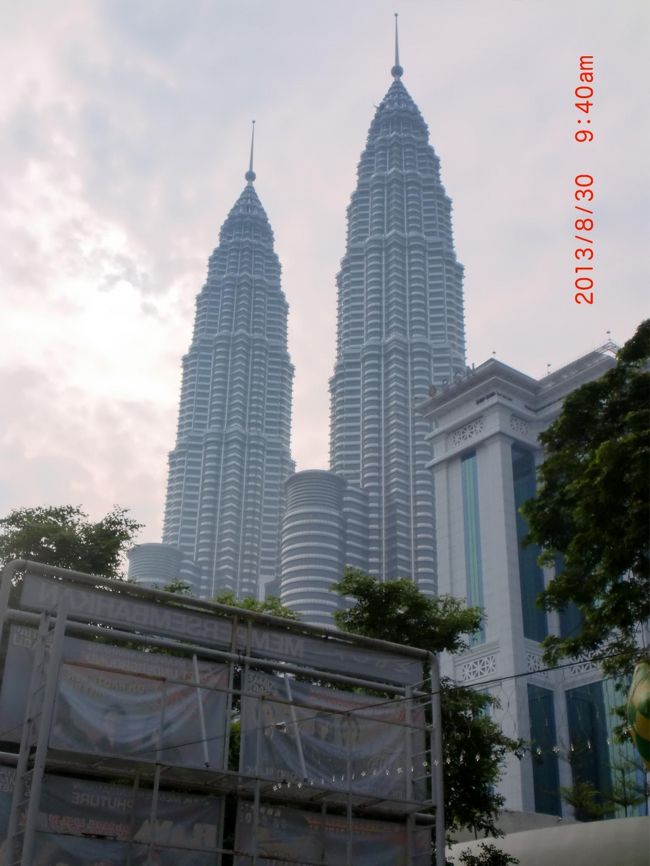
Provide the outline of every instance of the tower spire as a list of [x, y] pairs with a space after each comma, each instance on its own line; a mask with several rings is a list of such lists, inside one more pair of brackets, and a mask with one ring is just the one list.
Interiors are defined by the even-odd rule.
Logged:
[[256, 175], [253, 169], [254, 145], [255, 124], [255, 120], [252, 120], [252, 131], [251, 138], [250, 155], [249, 168], [245, 175], [246, 180], [250, 185], [256, 179]]
[[395, 79], [399, 79], [403, 73], [403, 69], [399, 61], [399, 49], [398, 26], [398, 13], [395, 13], [395, 63], [391, 70], [391, 73]]

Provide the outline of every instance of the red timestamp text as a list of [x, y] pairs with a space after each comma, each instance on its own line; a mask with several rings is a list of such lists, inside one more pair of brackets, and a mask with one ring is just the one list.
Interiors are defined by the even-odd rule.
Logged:
[[574, 295], [574, 303], [592, 305], [594, 300], [594, 291], [595, 277], [594, 268], [595, 248], [594, 239], [592, 233], [595, 226], [594, 210], [593, 206], [594, 198], [594, 177], [588, 174], [578, 174], [574, 180], [574, 211], [575, 215], [573, 225], [576, 232], [574, 238], [581, 245], [574, 248], [574, 289], [577, 290]]
[[578, 61], [578, 72], [579, 84], [574, 90], [574, 96], [578, 101], [573, 104], [578, 111], [576, 122], [580, 127], [574, 134], [574, 140], [579, 143], [590, 142], [594, 140], [594, 131], [591, 125], [592, 119], [589, 115], [593, 105], [594, 89], [593, 85], [595, 76], [594, 69], [594, 59], [592, 55], [581, 55]]

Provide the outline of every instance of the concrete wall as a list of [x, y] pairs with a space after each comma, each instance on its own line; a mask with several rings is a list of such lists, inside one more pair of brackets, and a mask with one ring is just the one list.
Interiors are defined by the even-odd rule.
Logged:
[[467, 850], [477, 853], [482, 842], [491, 842], [520, 860], [520, 866], [598, 866], [647, 866], [650, 861], [650, 817], [637, 817], [585, 823], [566, 824], [562, 826], [511, 833], [502, 839], [465, 842], [454, 845], [448, 852], [448, 858], [454, 863], [459, 863], [458, 856], [462, 851]]

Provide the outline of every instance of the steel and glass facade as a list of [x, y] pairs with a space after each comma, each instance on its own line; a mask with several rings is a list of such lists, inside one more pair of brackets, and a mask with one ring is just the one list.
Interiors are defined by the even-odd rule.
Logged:
[[[468, 605], [483, 608], [484, 602], [481, 545], [480, 516], [477, 461], [476, 451], [471, 451], [462, 458], [461, 463], [463, 511], [465, 567], [466, 575], [466, 597]], [[480, 631], [471, 638], [473, 645], [485, 641], [485, 627], [482, 622]]]
[[278, 568], [280, 523], [284, 497], [284, 482], [294, 469], [290, 453], [290, 432], [293, 369], [287, 349], [287, 304], [280, 284], [280, 264], [274, 249], [273, 232], [253, 185], [254, 175], [251, 170], [245, 187], [222, 226], [218, 245], [209, 260], [207, 281], [197, 298], [192, 344], [184, 358], [176, 446], [170, 454], [163, 542], [180, 550], [184, 558], [180, 576], [191, 583], [196, 594], [207, 598], [222, 590], [232, 591], [236, 597], [257, 596], [266, 582], [275, 578]]
[[535, 811], [550, 814], [562, 815], [562, 811], [560, 791], [557, 730], [555, 718], [553, 690], [528, 683], [527, 688], [528, 707], [530, 718], [530, 737], [534, 792]]
[[336, 365], [331, 381], [331, 469], [368, 495], [368, 559], [370, 572], [383, 580], [410, 576], [426, 591], [435, 591], [434, 517], [432, 479], [425, 467], [428, 455], [426, 422], [415, 414], [415, 405], [428, 395], [431, 384], [449, 383], [466, 369], [462, 287], [463, 269], [455, 256], [451, 222], [451, 202], [441, 183], [439, 161], [428, 139], [428, 128], [402, 81], [402, 68], [397, 65], [392, 69], [393, 81], [373, 118], [358, 168], [358, 181], [348, 209], [347, 247], [338, 278], [338, 320]]
[[542, 571], [537, 561], [541, 551], [537, 545], [525, 545], [525, 539], [528, 533], [528, 524], [520, 509], [523, 505], [536, 495], [536, 469], [534, 451], [515, 442], [512, 446], [512, 473], [517, 537], [522, 616], [525, 637], [538, 641], [544, 640], [548, 633], [546, 615], [537, 604], [537, 598], [544, 588], [544, 579]]
[[[441, 182], [439, 160], [429, 142], [427, 125], [401, 80], [403, 69], [396, 63], [392, 70], [393, 81], [373, 118], [357, 170], [358, 181], [347, 212], [347, 244], [338, 278], [338, 315], [336, 363], [331, 381], [330, 471], [346, 483], [346, 498], [342, 506], [346, 528], [337, 557], [341, 565], [357, 565], [382, 580], [411, 576], [424, 592], [433, 593], [436, 587], [433, 487], [427, 464], [426, 422], [415, 414], [415, 406], [429, 394], [432, 384], [448, 384], [465, 371], [465, 347], [463, 301], [463, 269], [454, 251], [451, 221], [451, 202]], [[285, 572], [283, 556], [282, 599], [308, 618], [312, 615], [315, 586], [306, 573], [300, 602], [296, 594], [294, 573]], [[313, 513], [313, 544], [318, 547], [320, 519]], [[308, 529], [305, 525], [304, 544], [308, 546]]]

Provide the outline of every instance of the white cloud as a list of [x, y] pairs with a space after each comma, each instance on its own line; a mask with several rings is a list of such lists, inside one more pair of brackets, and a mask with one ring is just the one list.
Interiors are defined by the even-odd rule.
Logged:
[[[0, 165], [3, 324], [0, 357], [7, 421], [0, 440], [0, 509], [51, 502], [79, 502], [93, 512], [105, 512], [114, 503], [134, 507], [152, 539], [160, 534], [167, 451], [172, 448], [182, 355], [189, 345], [194, 305], [220, 225], [243, 186], [251, 118], [257, 118], [256, 186], [273, 225], [290, 311], [290, 348], [295, 368], [293, 451], [300, 468], [327, 465], [328, 383], [333, 361], [337, 270], [344, 251], [346, 209], [371, 116], [391, 81], [393, 3], [386, 0], [312, 0], [139, 1], [25, 0], [0, 10], [0, 55], [2, 62]], [[479, 362], [492, 353], [536, 376], [604, 341], [607, 329], [622, 343], [643, 316], [647, 262], [642, 253], [647, 224], [648, 123], [639, 108], [644, 82], [648, 11], [643, 2], [509, 0], [399, 1], [404, 82], [420, 106], [442, 165], [442, 179], [453, 203], [457, 256], [465, 264], [468, 360]], [[572, 303], [572, 178], [583, 170], [597, 177], [598, 303], [590, 310]], [[593, 53], [597, 71], [593, 117], [599, 136], [592, 148], [573, 143], [575, 67], [580, 53]]]

